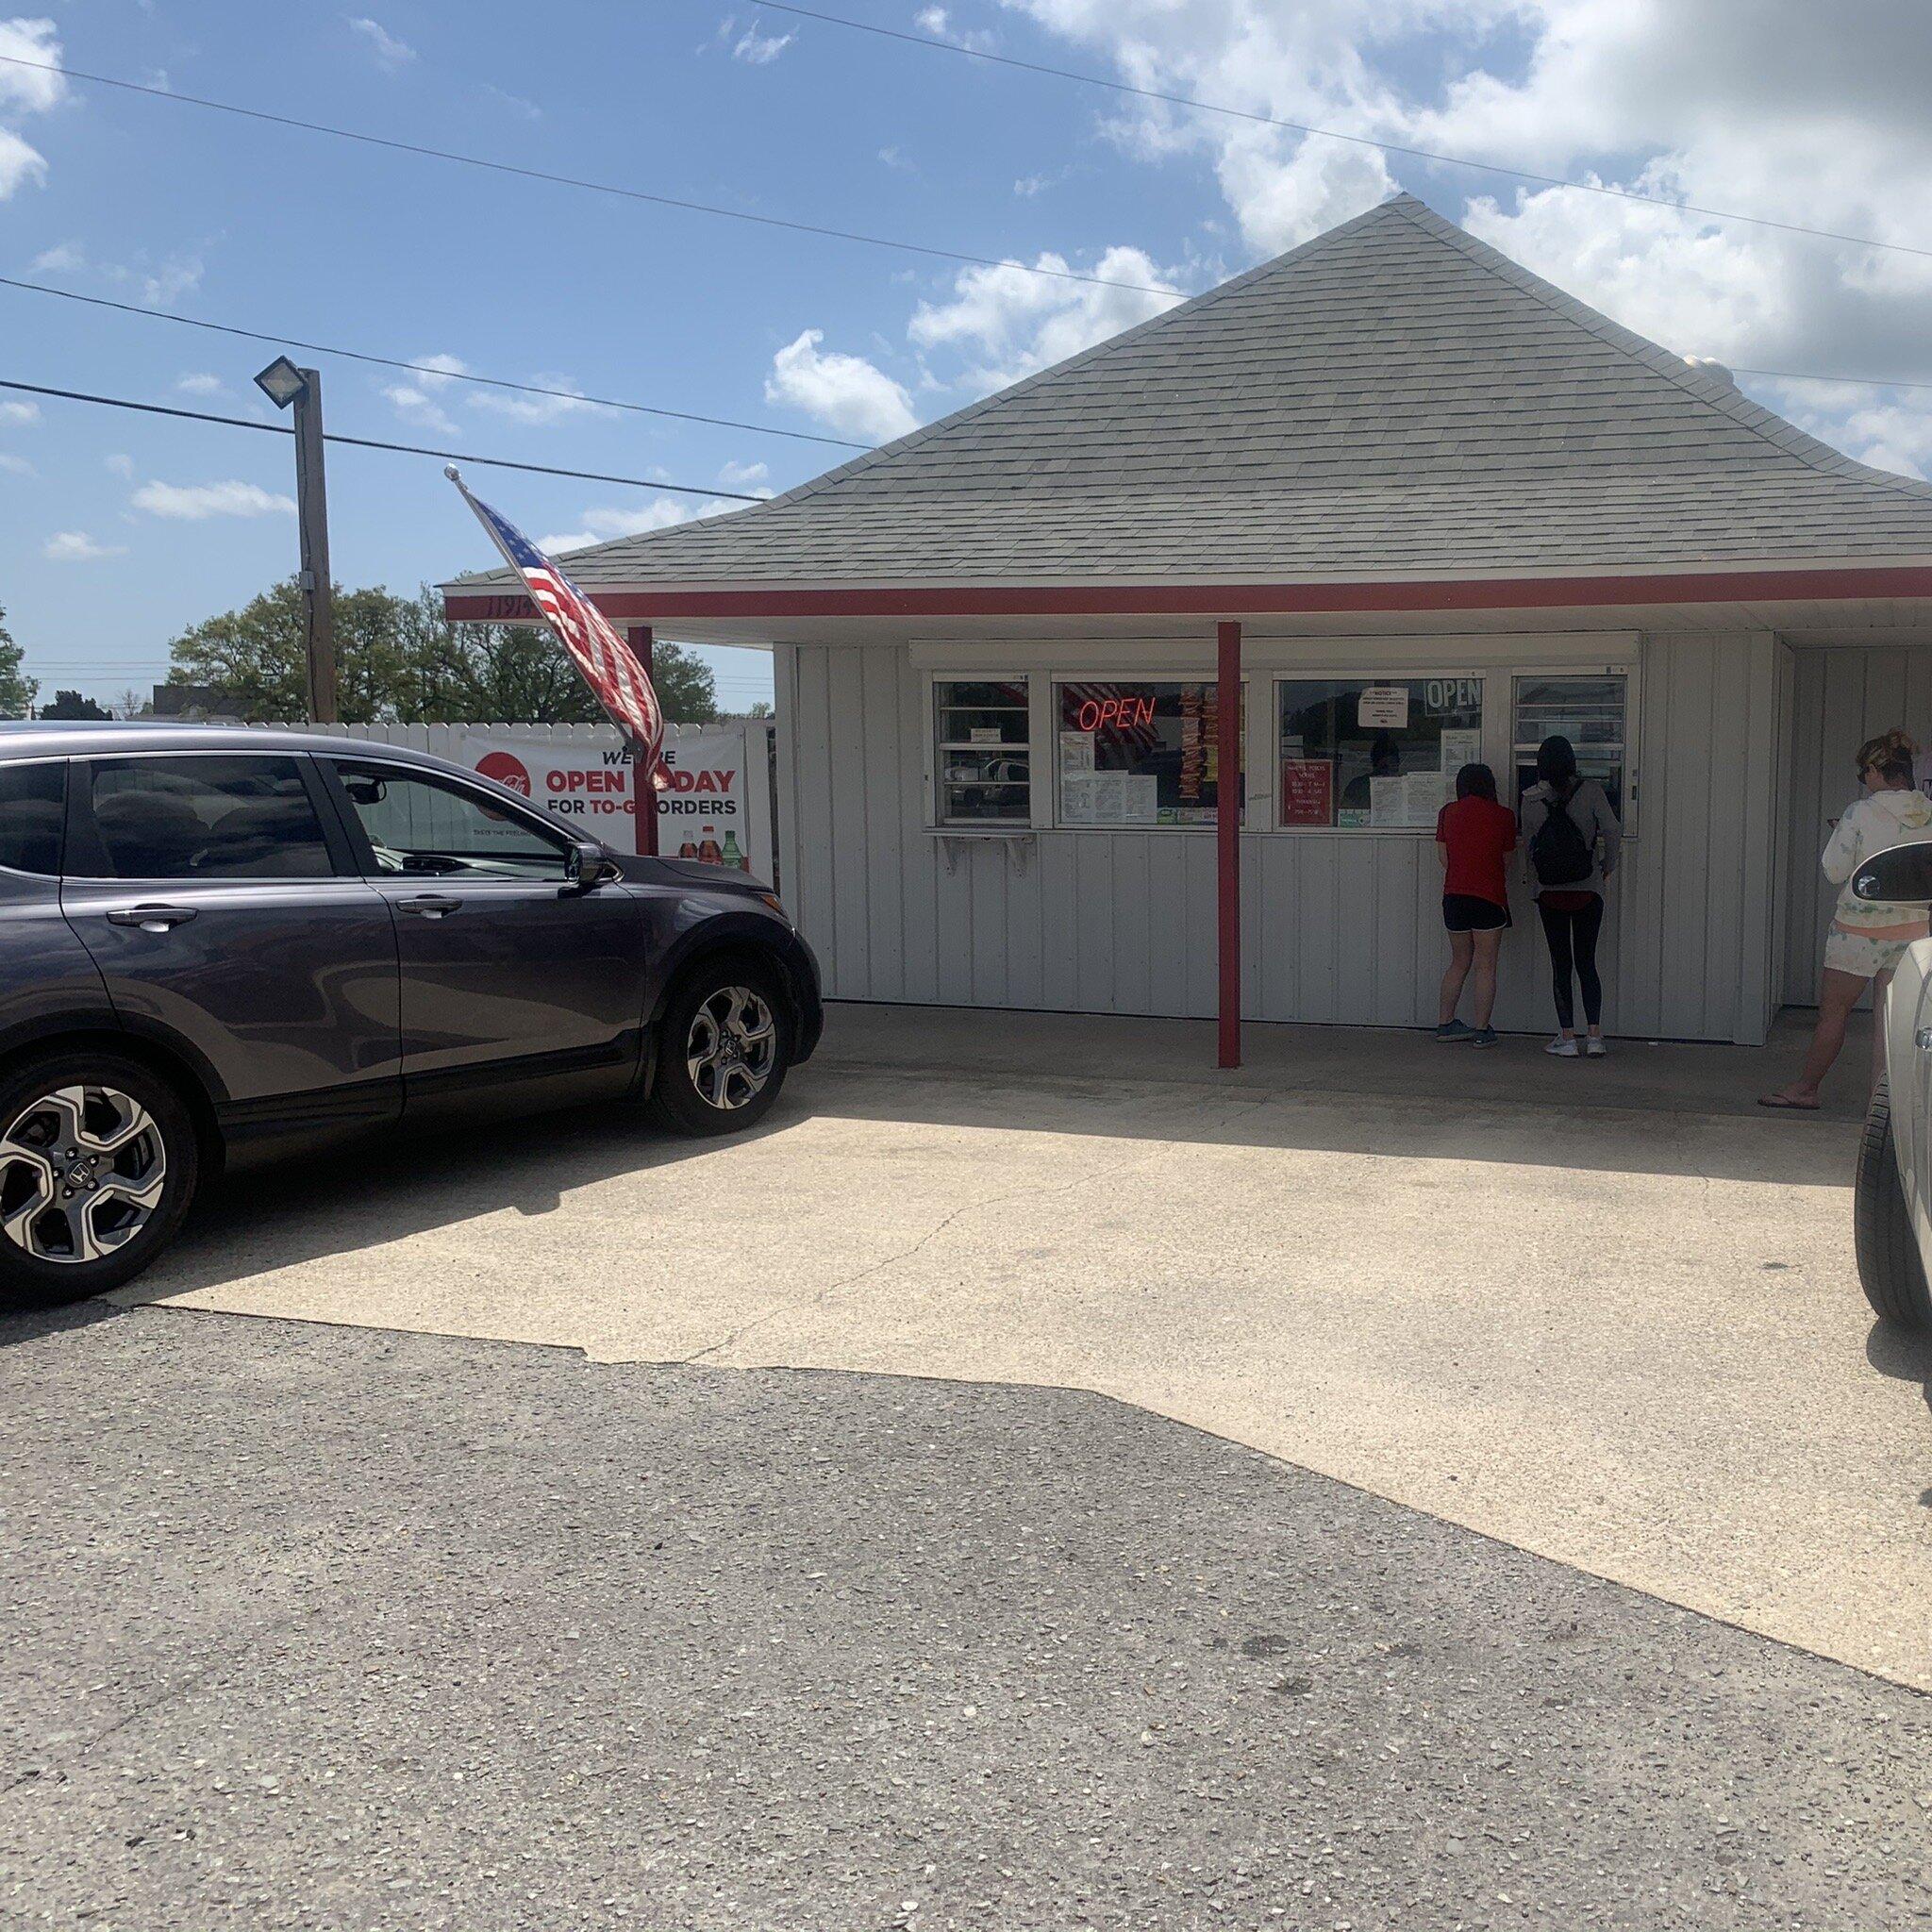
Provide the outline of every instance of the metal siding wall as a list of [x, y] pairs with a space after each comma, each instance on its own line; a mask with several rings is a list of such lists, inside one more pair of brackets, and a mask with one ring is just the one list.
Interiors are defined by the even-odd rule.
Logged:
[[1932, 741], [1932, 646], [1800, 648], [1791, 654], [1791, 748], [1784, 858], [1787, 904], [1784, 958], [1784, 998], [1791, 1004], [1814, 1005], [1837, 889], [1824, 879], [1818, 863], [1830, 825], [1858, 791], [1852, 766], [1860, 743], [1897, 724], [1922, 741]]
[[[1213, 839], [1193, 833], [1038, 831], [1023, 841], [935, 835], [926, 828], [924, 683], [904, 646], [798, 647], [793, 723], [797, 838], [795, 913], [825, 963], [827, 988], [836, 997], [1205, 1017], [1215, 1008]], [[1719, 1040], [1758, 1038], [1768, 1007], [1774, 896], [1767, 889], [1776, 766], [1777, 667], [1766, 634], [1681, 635], [1645, 641], [1638, 693], [1641, 836], [1628, 844], [1601, 952], [1610, 1031]], [[1257, 833], [1242, 840], [1244, 1007], [1251, 1019], [1429, 1025], [1446, 949], [1440, 924], [1441, 873], [1428, 837]], [[1496, 1021], [1512, 1031], [1552, 1024], [1546, 957], [1532, 901], [1519, 886], [1504, 954]], [[1038, 783], [1051, 783], [1049, 754], [1037, 750]]]

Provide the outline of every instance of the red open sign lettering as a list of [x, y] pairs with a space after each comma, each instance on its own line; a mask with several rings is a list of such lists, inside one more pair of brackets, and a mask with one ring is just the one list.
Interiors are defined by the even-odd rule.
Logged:
[[1079, 729], [1089, 731], [1151, 727], [1154, 722], [1154, 700], [1150, 697], [1111, 697], [1102, 700], [1090, 699], [1082, 702], [1076, 714], [1076, 723]]

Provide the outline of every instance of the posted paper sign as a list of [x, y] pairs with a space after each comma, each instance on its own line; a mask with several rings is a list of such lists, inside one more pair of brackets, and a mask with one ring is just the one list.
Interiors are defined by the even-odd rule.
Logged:
[[1407, 781], [1403, 775], [1373, 775], [1370, 780], [1370, 824], [1373, 828], [1402, 828], [1407, 825], [1406, 798]]
[[1334, 765], [1328, 758], [1284, 758], [1281, 767], [1281, 824], [1285, 826], [1328, 827], [1333, 824]]
[[1449, 790], [1453, 793], [1454, 777], [1462, 765], [1481, 762], [1481, 734], [1479, 729], [1447, 728], [1441, 735], [1441, 770]]
[[1412, 827], [1435, 827], [1441, 808], [1445, 801], [1444, 778], [1441, 773], [1424, 772], [1405, 774], [1402, 779], [1406, 823]]
[[1357, 720], [1358, 730], [1406, 730], [1408, 723], [1409, 692], [1406, 685], [1382, 687], [1365, 687], [1360, 693]]

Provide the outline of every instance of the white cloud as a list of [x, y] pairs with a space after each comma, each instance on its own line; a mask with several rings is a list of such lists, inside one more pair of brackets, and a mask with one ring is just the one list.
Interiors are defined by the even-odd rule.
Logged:
[[593, 408], [597, 406], [580, 397], [570, 378], [561, 375], [540, 373], [529, 378], [533, 384], [559, 393], [536, 395], [504, 391], [479, 391], [469, 398], [472, 407], [525, 424], [547, 425]]
[[481, 91], [484, 98], [494, 103], [515, 117], [533, 124], [544, 117], [541, 105], [486, 82]]
[[[10, 57], [0, 60], [0, 112], [8, 115], [50, 112], [67, 98], [67, 82], [60, 69], [62, 55], [55, 23], [47, 18], [0, 20], [0, 56]], [[0, 202], [8, 198], [23, 187], [42, 185], [48, 168], [44, 157], [12, 127], [0, 125]]]
[[[1932, 6], [1895, 4], [1844, 12], [1805, 0], [1003, 0], [1130, 83], [1310, 126], [1522, 168], [1923, 249], [1932, 192], [1932, 117], [1924, 111], [1924, 75], [1932, 70]], [[1093, 125], [1124, 152], [1150, 165], [1208, 162], [1241, 241], [1257, 255], [1286, 248], [1380, 201], [1400, 180], [1538, 273], [1677, 351], [1763, 367], [1932, 377], [1932, 262], [1920, 254], [1874, 251], [1575, 191], [1524, 186], [1199, 110], [1141, 101], [1102, 108]], [[1916, 406], [1869, 392], [1807, 417], [1828, 441], [1854, 442], [1901, 465], [1920, 461]]]
[[[1138, 287], [1100, 286], [1032, 273], [1016, 263], [964, 269], [956, 275], [953, 299], [940, 304], [922, 303], [911, 319], [908, 334], [920, 348], [951, 347], [973, 358], [960, 383], [984, 392], [1005, 386], [1166, 310], [1183, 298], [1179, 294], [1142, 292], [1148, 286], [1174, 282], [1174, 273], [1160, 269], [1138, 248], [1116, 246], [1103, 252], [1091, 273], [1108, 282]], [[1063, 274], [1071, 266], [1064, 256], [1047, 251], [1038, 258], [1034, 267]]]
[[145, 306], [162, 309], [199, 286], [204, 273], [204, 262], [196, 256], [173, 256], [157, 264], [142, 253], [130, 263], [101, 262], [92, 259], [80, 242], [69, 241], [41, 253], [32, 263], [34, 271], [91, 275], [103, 282], [127, 291]]
[[104, 465], [111, 474], [124, 477], [131, 477], [135, 471], [133, 458], [124, 453], [112, 453], [103, 458]]
[[719, 470], [719, 482], [733, 489], [765, 483], [769, 476], [769, 466], [763, 461], [741, 462], [728, 459]]
[[[47, 112], [67, 99], [67, 82], [61, 71], [62, 52], [56, 25], [50, 18], [0, 20], [0, 54], [9, 58], [0, 64], [0, 108], [25, 112]], [[13, 65], [14, 60], [34, 63], [26, 66]]]
[[102, 545], [85, 531], [70, 530], [53, 533], [42, 543], [42, 554], [49, 560], [58, 562], [88, 562], [125, 554], [125, 546]]
[[32, 464], [25, 458], [11, 452], [0, 451], [0, 473], [24, 476], [31, 476], [37, 474]]
[[39, 422], [41, 415], [39, 405], [31, 401], [20, 400], [0, 400], [0, 424], [24, 425]]
[[749, 64], [764, 66], [775, 60], [792, 42], [795, 37], [790, 33], [762, 37], [753, 25], [732, 46], [732, 58]]
[[296, 506], [292, 498], [269, 491], [254, 484], [237, 480], [226, 480], [210, 484], [181, 486], [156, 481], [141, 485], [130, 499], [135, 508], [164, 519], [200, 521], [225, 516], [244, 517], [295, 513]]
[[212, 396], [223, 392], [226, 386], [218, 375], [206, 373], [193, 373], [178, 377], [175, 386], [177, 391], [191, 395]]
[[140, 287], [140, 298], [144, 306], [165, 309], [181, 296], [197, 289], [204, 274], [204, 264], [197, 258], [175, 258], [151, 270], [142, 268], [132, 272]]
[[10, 130], [0, 126], [0, 201], [4, 201], [24, 186], [39, 186], [44, 180], [46, 170], [45, 158], [29, 144]]
[[394, 73], [417, 58], [412, 47], [389, 33], [379, 23], [369, 17], [353, 17], [346, 22], [351, 30], [366, 42], [377, 65], [386, 72]]
[[552, 556], [628, 536], [642, 534], [745, 507], [714, 498], [696, 505], [663, 495], [641, 507], [586, 509], [580, 518], [583, 527], [574, 532], [547, 535], [538, 539], [538, 547]]
[[919, 425], [907, 391], [902, 385], [863, 358], [841, 352], [821, 352], [824, 331], [808, 327], [777, 353], [764, 388], [767, 401], [798, 408], [840, 434], [860, 440], [886, 441], [908, 432]]
[[997, 37], [990, 31], [963, 27], [956, 24], [945, 7], [935, 5], [923, 8], [915, 16], [915, 25], [925, 33], [977, 51], [989, 51], [997, 44]]

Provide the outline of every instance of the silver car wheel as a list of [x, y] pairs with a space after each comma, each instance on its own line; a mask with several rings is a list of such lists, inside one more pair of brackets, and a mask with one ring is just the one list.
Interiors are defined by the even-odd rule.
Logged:
[[162, 1197], [167, 1178], [167, 1149], [152, 1115], [129, 1095], [109, 1087], [75, 1085], [48, 1091], [23, 1109], [0, 1139], [0, 1233], [36, 1260], [72, 1265], [98, 1260], [125, 1247], [145, 1227]]
[[694, 1091], [708, 1106], [726, 1113], [748, 1105], [765, 1087], [777, 1062], [778, 1033], [771, 1008], [758, 991], [743, 986], [726, 986], [710, 994], [696, 1009], [690, 1026], [685, 1048], [688, 1073]]

